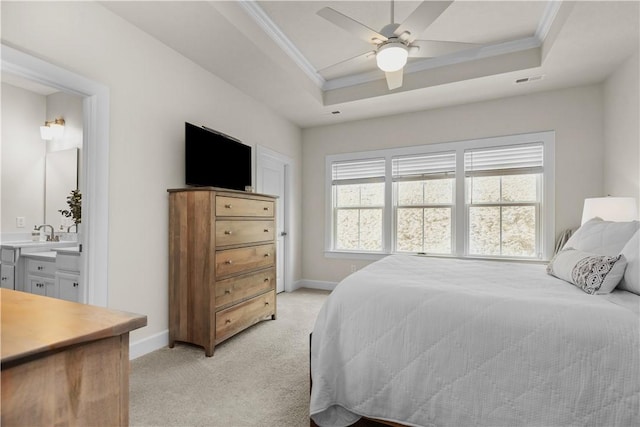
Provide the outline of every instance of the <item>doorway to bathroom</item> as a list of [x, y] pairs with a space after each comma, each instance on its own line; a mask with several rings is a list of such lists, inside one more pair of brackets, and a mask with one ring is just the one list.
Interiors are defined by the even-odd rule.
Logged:
[[83, 284], [79, 302], [108, 307], [108, 217], [109, 95], [108, 88], [101, 84], [5, 45], [0, 45], [2, 62], [1, 69], [3, 75], [14, 76], [24, 81], [29, 81], [81, 99], [82, 120], [81, 143], [82, 147], [77, 178], [82, 199], [82, 219], [79, 227], [78, 242], [82, 247], [81, 266], [81, 280]]

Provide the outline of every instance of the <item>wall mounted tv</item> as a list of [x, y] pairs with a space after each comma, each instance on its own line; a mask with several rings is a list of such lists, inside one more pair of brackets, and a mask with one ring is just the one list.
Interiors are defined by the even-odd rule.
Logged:
[[185, 180], [187, 185], [196, 186], [208, 186], [245, 191], [246, 186], [252, 186], [251, 146], [242, 143], [236, 139], [217, 131], [202, 126], [198, 126], [185, 122]]

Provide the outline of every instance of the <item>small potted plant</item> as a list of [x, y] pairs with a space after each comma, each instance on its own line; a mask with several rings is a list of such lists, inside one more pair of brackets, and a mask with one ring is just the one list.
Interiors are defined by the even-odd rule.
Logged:
[[81, 193], [76, 189], [71, 191], [71, 194], [67, 198], [68, 210], [58, 210], [62, 215], [67, 218], [72, 217], [73, 221], [76, 226], [81, 223]]

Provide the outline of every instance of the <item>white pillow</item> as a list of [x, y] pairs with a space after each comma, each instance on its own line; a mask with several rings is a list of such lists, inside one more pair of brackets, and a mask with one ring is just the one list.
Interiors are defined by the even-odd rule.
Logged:
[[612, 256], [589, 253], [571, 248], [561, 250], [551, 261], [547, 267], [547, 273], [573, 284], [589, 294], [608, 294], [615, 288], [623, 277], [626, 265], [626, 260], [623, 255]]
[[620, 222], [605, 221], [599, 218], [593, 218], [576, 230], [566, 243], [563, 249], [572, 248], [582, 251], [600, 255], [607, 255], [614, 256], [618, 255], [629, 240], [640, 227], [640, 221]]
[[627, 266], [622, 280], [618, 286], [618, 289], [625, 290], [640, 295], [640, 232], [638, 230], [621, 251], [622, 255], [627, 259]]

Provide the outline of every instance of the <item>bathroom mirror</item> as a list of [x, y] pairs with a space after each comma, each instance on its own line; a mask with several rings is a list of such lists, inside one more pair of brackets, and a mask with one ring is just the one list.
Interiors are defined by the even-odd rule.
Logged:
[[[68, 227], [74, 224], [72, 217], [64, 217], [58, 210], [70, 210], [66, 200], [73, 190], [78, 189], [78, 148], [71, 148], [58, 151], [54, 151], [46, 153], [45, 172], [45, 219], [44, 223], [52, 225], [58, 231], [67, 231]], [[69, 231], [76, 232], [75, 226]]]

